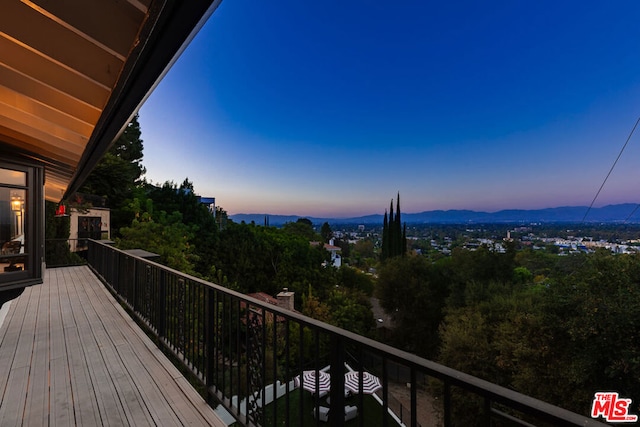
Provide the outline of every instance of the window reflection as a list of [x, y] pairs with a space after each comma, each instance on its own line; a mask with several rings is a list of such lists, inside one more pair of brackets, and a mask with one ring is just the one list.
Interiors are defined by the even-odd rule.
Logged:
[[26, 186], [27, 177], [25, 172], [9, 169], [4, 168], [0, 168], [0, 183], [5, 184], [19, 186]]
[[0, 274], [9, 272], [24, 271], [27, 267], [26, 262], [27, 256], [25, 235], [27, 190], [15, 187], [26, 185], [26, 172], [0, 168]]

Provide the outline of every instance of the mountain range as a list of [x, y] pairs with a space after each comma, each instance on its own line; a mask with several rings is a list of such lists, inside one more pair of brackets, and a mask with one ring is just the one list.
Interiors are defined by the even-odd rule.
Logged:
[[[494, 212], [487, 212], [468, 210], [441, 210], [425, 211], [417, 213], [402, 213], [402, 221], [408, 224], [422, 224], [429, 223], [440, 224], [493, 223], [571, 223], [581, 222], [594, 223], [640, 223], [640, 210], [637, 211], [639, 204], [625, 203], [590, 209], [586, 206], [572, 206], [530, 210], [511, 209]], [[315, 224], [322, 224], [326, 221], [330, 224], [383, 224], [383, 214], [376, 214], [346, 218], [333, 218], [307, 217], [292, 215], [246, 214], [236, 214], [228, 216], [235, 222], [253, 222], [262, 226], [267, 218], [270, 226], [279, 226], [289, 222], [294, 222], [301, 218], [307, 218]]]

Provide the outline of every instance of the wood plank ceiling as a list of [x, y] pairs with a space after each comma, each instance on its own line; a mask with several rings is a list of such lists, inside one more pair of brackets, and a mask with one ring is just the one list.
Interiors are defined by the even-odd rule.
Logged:
[[148, 0], [139, 1], [33, 0], [1, 0], [0, 22], [0, 139], [22, 151], [38, 153], [56, 168], [47, 168], [45, 198], [57, 201], [61, 199], [74, 172], [100, 116], [107, 103], [148, 12]]
[[[181, 14], [182, 2], [148, 0], [0, 0], [0, 145], [5, 151], [14, 152], [45, 163], [45, 196], [47, 200], [60, 201], [90, 151], [96, 151], [91, 139], [101, 138], [105, 127], [121, 130], [145, 97], [186, 42], [213, 10], [212, 0], [188, 0], [199, 7]], [[143, 90], [134, 90], [136, 98], [124, 115], [110, 111], [121, 107], [113, 99], [127, 97], [129, 90], [123, 80], [131, 80], [132, 72], [144, 56], [146, 45], [152, 45], [151, 40], [166, 39], [172, 37], [167, 60], [146, 77]], [[183, 20], [177, 26], [181, 31], [167, 30], [166, 23], [172, 19]], [[106, 150], [115, 133], [102, 150]], [[109, 123], [119, 119], [122, 123]]]

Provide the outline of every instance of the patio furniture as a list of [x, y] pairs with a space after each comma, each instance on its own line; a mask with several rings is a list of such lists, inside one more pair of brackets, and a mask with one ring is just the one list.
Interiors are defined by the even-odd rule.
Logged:
[[18, 239], [13, 241], [8, 241], [3, 244], [0, 250], [0, 263], [8, 263], [9, 265], [4, 267], [4, 272], [17, 271], [23, 270], [22, 268], [15, 265], [16, 261], [17, 261], [15, 257], [2, 257], [2, 255], [13, 255], [20, 254], [20, 251], [22, 244]]
[[329, 420], [329, 407], [319, 406], [318, 408], [314, 408], [313, 410], [314, 418], [324, 422], [328, 422]]
[[[320, 390], [319, 394], [318, 392], [318, 397], [321, 398], [322, 398], [328, 395], [329, 393], [329, 391], [327, 390]], [[313, 391], [312, 390], [311, 395], [315, 397], [315, 391]], [[327, 399], [327, 403], [329, 403], [329, 402]], [[330, 398], [326, 398], [328, 399]]]
[[294, 383], [295, 387], [301, 387], [315, 395], [316, 389], [316, 382], [318, 386], [318, 396], [321, 398], [327, 395], [330, 389], [330, 380], [331, 378], [329, 374], [323, 371], [307, 370], [302, 373], [302, 375], [295, 376]]
[[373, 394], [382, 387], [379, 378], [373, 375], [368, 372], [362, 372], [362, 377], [358, 371], [352, 371], [345, 374], [345, 388], [357, 395], [360, 391], [360, 381], [362, 381], [362, 393], [367, 394]]
[[18, 254], [20, 253], [21, 243], [18, 239], [13, 241], [6, 241], [2, 246], [0, 253], [4, 255], [9, 254]]
[[[344, 392], [344, 397], [347, 398], [351, 396], [351, 391], [347, 389], [345, 389]], [[328, 404], [330, 404], [330, 397], [327, 397], [326, 402]], [[328, 394], [328, 392], [324, 394]], [[323, 395], [319, 396], [322, 397], [322, 396]]]
[[358, 408], [355, 406], [345, 406], [345, 421], [348, 421], [357, 417], [358, 413]]
[[[313, 411], [314, 418], [318, 419], [320, 421], [325, 422], [329, 422], [329, 408], [324, 406], [319, 406], [318, 408], [314, 408]], [[358, 414], [358, 407], [349, 405], [344, 407], [345, 418], [345, 422], [356, 418]]]

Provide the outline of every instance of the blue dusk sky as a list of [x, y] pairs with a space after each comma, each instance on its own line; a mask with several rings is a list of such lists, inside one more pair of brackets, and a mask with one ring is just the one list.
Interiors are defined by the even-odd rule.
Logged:
[[[399, 190], [403, 212], [443, 209], [502, 210], [590, 204], [640, 115], [640, 3], [636, 1], [395, 1], [224, 0], [140, 110], [146, 178], [154, 183], [192, 181], [198, 194], [213, 197], [228, 213], [261, 213], [343, 217], [383, 212]], [[632, 138], [594, 206], [640, 201], [640, 130]]]

